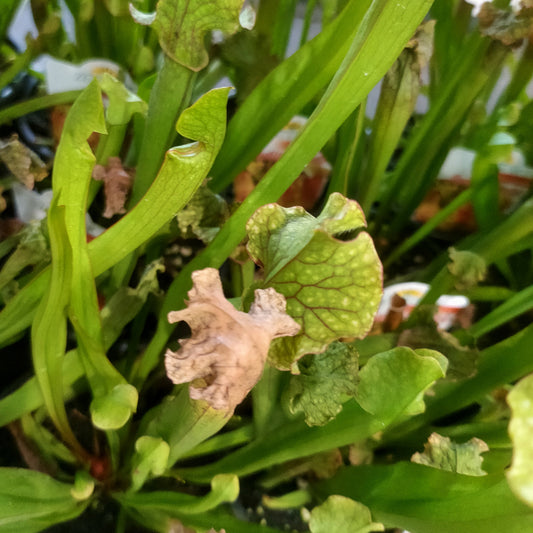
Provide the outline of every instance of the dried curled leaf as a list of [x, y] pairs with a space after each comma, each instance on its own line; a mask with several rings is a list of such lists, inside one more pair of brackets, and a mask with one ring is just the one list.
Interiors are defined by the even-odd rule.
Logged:
[[301, 328], [285, 311], [286, 302], [284, 297], [271, 288], [255, 290], [255, 299], [248, 314], [238, 311], [224, 297], [218, 271], [211, 267], [192, 273], [193, 287], [188, 293], [189, 299], [186, 309], [169, 313], [168, 318], [170, 324], [186, 320], [192, 331], [191, 338], [180, 341], [181, 347], [177, 352], [166, 350], [165, 361], [167, 375], [176, 384], [189, 382], [199, 379], [204, 381], [203, 386], [190, 385], [191, 399], [203, 399], [217, 410], [233, 410], [244, 398], [260, 378], [267, 356], [271, 340], [278, 337], [295, 335]]
[[424, 447], [423, 453], [417, 452], [411, 457], [411, 461], [417, 463], [444, 470], [455, 472], [459, 474], [474, 476], [482, 476], [487, 474], [481, 467], [483, 460], [481, 454], [489, 451], [488, 445], [482, 440], [474, 437], [467, 442], [461, 444], [451, 441], [450, 438], [441, 436], [437, 433], [432, 433]]
[[33, 189], [35, 181], [41, 181], [48, 175], [48, 171], [44, 162], [40, 159], [38, 155], [28, 148], [27, 146], [20, 142], [17, 135], [13, 134], [7, 141], [0, 140], [0, 159], [14, 176], [24, 185], [29, 189]]
[[93, 179], [104, 182], [104, 190], [106, 201], [105, 211], [102, 215], [106, 218], [111, 218], [117, 214], [126, 214], [125, 203], [131, 188], [133, 180], [131, 176], [123, 167], [120, 158], [116, 157], [109, 157], [107, 166], [95, 165], [93, 172]]
[[507, 46], [516, 47], [522, 43], [523, 39], [531, 35], [532, 27], [532, 15], [529, 9], [524, 9], [517, 13], [510, 10], [499, 9], [489, 2], [485, 2], [481, 7], [478, 17], [481, 33], [490, 37], [495, 40], [499, 41]]

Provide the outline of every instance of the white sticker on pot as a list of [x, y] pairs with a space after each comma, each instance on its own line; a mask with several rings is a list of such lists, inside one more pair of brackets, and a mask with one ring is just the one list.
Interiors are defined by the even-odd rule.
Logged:
[[[384, 289], [383, 296], [376, 317], [376, 322], [383, 322], [391, 308], [392, 298], [396, 294], [402, 297], [406, 303], [402, 310], [404, 320], [409, 316], [412, 311], [429, 290], [429, 284], [418, 282], [407, 282], [388, 286]], [[470, 303], [469, 299], [462, 295], [443, 295], [436, 301], [437, 309], [434, 318], [438, 325], [442, 329], [449, 329], [454, 323], [460, 310], [466, 308]]]

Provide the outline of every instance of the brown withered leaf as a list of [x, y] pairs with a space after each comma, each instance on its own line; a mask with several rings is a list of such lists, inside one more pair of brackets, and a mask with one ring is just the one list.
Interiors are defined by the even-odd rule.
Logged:
[[217, 410], [233, 410], [245, 397], [261, 377], [272, 338], [295, 335], [301, 328], [285, 311], [286, 302], [284, 297], [271, 288], [255, 290], [255, 299], [248, 314], [237, 310], [224, 296], [218, 270], [211, 267], [192, 273], [193, 287], [188, 294], [187, 309], [168, 313], [169, 323], [184, 321], [188, 323], [192, 332], [191, 338], [180, 341], [181, 348], [176, 352], [167, 349], [165, 356], [165, 364], [168, 377], [176, 384], [203, 380], [191, 384], [189, 391], [191, 399], [204, 400]]
[[18, 139], [18, 135], [14, 134], [7, 140], [0, 140], [0, 159], [14, 176], [24, 185], [29, 189], [33, 189], [35, 181], [41, 181], [49, 174], [45, 164], [37, 155]]
[[430, 20], [421, 24], [417, 29], [413, 38], [408, 41], [406, 48], [410, 49], [415, 52], [420, 69], [423, 69], [429, 62], [433, 53], [434, 32], [436, 23], [436, 20]]
[[127, 197], [131, 189], [133, 181], [132, 177], [123, 167], [119, 157], [109, 157], [107, 166], [95, 165], [92, 176], [96, 180], [104, 182], [104, 192], [106, 201], [105, 210], [102, 217], [111, 218], [117, 214], [122, 214], [126, 213], [125, 205]]
[[523, 39], [531, 35], [532, 29], [532, 14], [530, 9], [523, 9], [518, 14], [510, 10], [499, 9], [489, 2], [485, 2], [481, 7], [478, 17], [480, 29], [481, 33], [501, 42], [506, 46], [517, 47], [522, 43]]

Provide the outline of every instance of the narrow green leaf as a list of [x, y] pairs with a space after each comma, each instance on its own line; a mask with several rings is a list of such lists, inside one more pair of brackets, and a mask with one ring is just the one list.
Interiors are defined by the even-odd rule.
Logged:
[[351, 0], [339, 17], [326, 28], [316, 37], [297, 51], [269, 74], [246, 99], [230, 122], [226, 138], [212, 170], [213, 180], [211, 185], [215, 191], [221, 191], [231, 183], [234, 178], [299, 111], [329, 82], [342, 62], [372, 0]]
[[399, 233], [433, 182], [444, 160], [445, 155], [457, 141], [457, 136], [466, 114], [474, 101], [485, 87], [498, 75], [508, 51], [495, 43], [491, 45], [476, 34], [461, 48], [462, 53], [454, 57], [455, 62], [443, 78], [443, 85], [438, 94], [438, 98], [433, 101], [429, 111], [419, 122], [411, 135], [403, 153], [388, 181], [388, 189], [380, 198], [378, 221], [380, 222], [391, 213], [393, 203], [398, 203], [399, 213], [391, 229], [391, 233]]
[[123, 505], [136, 508], [137, 510], [158, 511], [164, 512], [167, 516], [172, 517], [179, 518], [185, 515], [193, 515], [208, 512], [223, 503], [231, 503], [238, 497], [239, 491], [239, 482], [238, 477], [232, 474], [215, 476], [211, 482], [211, 492], [205, 496], [200, 498], [187, 494], [176, 492], [153, 491], [148, 493], [129, 493], [117, 498]]
[[512, 411], [512, 416], [509, 426], [509, 430], [513, 443], [513, 459], [511, 467], [506, 474], [510, 486], [514, 493], [529, 506], [533, 506], [533, 442], [531, 437], [533, 428], [533, 375], [530, 375], [519, 382], [508, 395], [508, 402]]
[[340, 495], [332, 495], [322, 504], [316, 507], [312, 510], [309, 525], [311, 533], [330, 533], [334, 531], [343, 531], [353, 533], [365, 533], [377, 531], [385, 531], [384, 524], [373, 522], [370, 511], [365, 505]]
[[359, 231], [365, 224], [364, 217], [357, 203], [335, 192], [330, 197], [321, 215], [315, 219], [300, 207], [285, 209], [276, 204], [270, 204], [259, 209], [247, 223], [249, 238], [248, 249], [253, 259], [265, 269], [265, 285], [284, 295], [287, 301], [287, 312], [303, 327], [297, 336], [273, 340], [269, 354], [270, 363], [281, 369], [289, 369], [292, 363], [306, 353], [320, 353], [333, 341], [343, 337], [360, 337], [365, 335], [371, 326], [381, 297], [381, 266], [371, 239], [367, 233], [361, 233], [353, 240], [343, 241], [336, 239], [334, 235]]
[[[110, 408], [114, 399], [118, 400], [113, 392], [114, 387], [126, 381], [108, 360], [104, 348], [95, 282], [89, 256], [86, 236], [85, 215], [92, 172], [96, 159], [87, 141], [93, 131], [105, 132], [105, 125], [101, 95], [97, 80], [93, 80], [76, 101], [66, 119], [61, 140], [58, 147], [54, 163], [53, 182], [54, 196], [58, 198], [59, 205], [65, 205], [65, 219], [69, 241], [72, 252], [72, 272], [70, 298], [69, 317], [76, 331], [81, 359], [94, 397], [104, 404], [106, 409]], [[103, 425], [116, 424], [119, 418], [117, 411], [123, 412], [125, 404], [122, 400], [113, 408], [114, 420], [100, 416], [97, 421]]]
[[36, 97], [26, 100], [0, 110], [0, 125], [7, 123], [12, 120], [37, 111], [58, 105], [70, 104], [81, 94], [81, 90], [72, 90], [74, 91], [69, 91]]
[[[74, 486], [58, 482], [49, 476], [36, 471], [16, 468], [6, 468], [0, 467], [0, 531], [5, 532], [23, 531], [25, 533], [29, 533], [41, 531], [55, 524], [72, 519], [81, 514], [87, 505], [89, 500], [85, 498], [81, 500], [73, 496], [71, 492]], [[88, 497], [91, 494], [87, 490], [84, 495]]]
[[227, 34], [235, 32], [239, 27], [239, 13], [242, 6], [243, 0], [219, 0], [206, 2], [201, 0], [190, 0], [185, 3], [175, 0], [159, 0], [155, 15], [146, 15], [131, 7], [133, 17], [141, 24], [150, 24], [158, 34], [160, 45], [167, 55], [174, 61], [194, 71], [199, 71], [207, 65], [209, 59], [204, 42], [205, 35], [212, 30], [219, 30]]
[[72, 274], [70, 257], [71, 251], [65, 226], [65, 210], [52, 203], [48, 213], [48, 224], [52, 259], [50, 281], [47, 291], [37, 309], [31, 332], [32, 350], [32, 357], [36, 379], [39, 385], [44, 403], [52, 420], [65, 439], [74, 445], [76, 441], [69, 426], [63, 401], [62, 371], [63, 359], [65, 354], [67, 329], [66, 310], [70, 294], [70, 287]]
[[318, 453], [365, 439], [383, 429], [383, 423], [362, 409], [355, 401], [351, 400], [344, 405], [343, 409], [334, 420], [323, 426], [308, 427], [303, 420], [291, 421], [262, 436], [261, 440], [256, 440], [213, 464], [190, 468], [182, 468], [178, 470], [179, 475], [188, 480], [205, 483], [209, 481], [214, 475], [221, 473], [234, 473], [241, 476], [250, 474], [274, 465], [302, 457], [310, 456]]
[[428, 466], [461, 474], [475, 476], [481, 476], [486, 475], [481, 466], [483, 461], [482, 453], [489, 451], [487, 444], [478, 438], [473, 438], [462, 444], [451, 441], [450, 438], [441, 436], [437, 433], [432, 433], [429, 438], [422, 453], [417, 452], [412, 456], [411, 461]]
[[274, 529], [264, 525], [238, 519], [231, 510], [228, 510], [221, 506], [211, 511], [199, 514], [189, 515], [184, 514], [177, 518], [173, 518], [164, 512], [150, 509], [144, 505], [142, 511], [137, 511], [136, 507], [125, 507], [127, 513], [135, 520], [148, 529], [157, 531], [161, 533], [168, 533], [169, 530], [178, 529], [185, 527], [190, 528], [199, 533], [212, 533], [215, 527], [233, 533], [279, 533], [279, 529]]
[[[148, 265], [136, 288], [122, 287], [112, 296], [101, 311], [102, 331], [105, 350], [109, 349], [116, 340], [124, 327], [129, 322], [139, 313], [149, 294], [158, 290], [157, 273], [164, 267], [157, 261]], [[36, 409], [43, 405], [43, 398], [36, 378], [32, 378], [13, 393], [0, 400], [0, 426], [7, 424]], [[73, 394], [69, 389], [83, 376], [84, 372], [77, 350], [70, 350], [64, 358], [62, 371], [65, 397], [69, 397]]]
[[[495, 227], [489, 231], [483, 232], [478, 235], [472, 240], [467, 240], [465, 244], [459, 243], [458, 249], [468, 246], [469, 251], [478, 255], [489, 265], [496, 261], [503, 259], [521, 250], [531, 248], [531, 240], [533, 233], [533, 200], [527, 200]], [[422, 299], [421, 304], [434, 303], [440, 295], [452, 289], [454, 280], [452, 274], [445, 265], [432, 279], [430, 289]]]
[[319, 496], [326, 497], [330, 494], [339, 494], [361, 502], [371, 510], [373, 517], [389, 528], [400, 528], [415, 533], [483, 533], [492, 532], [521, 533], [533, 529], [533, 512], [529, 507], [517, 500], [510, 490], [503, 474], [495, 474], [484, 476], [467, 476], [411, 463], [398, 463], [394, 465], [378, 465], [344, 468], [330, 480], [319, 483], [313, 488]]
[[468, 329], [468, 333], [475, 337], [479, 337], [485, 334], [499, 326], [509, 321], [519, 315], [528, 311], [533, 308], [533, 286], [524, 289], [518, 293], [510, 296], [506, 301], [491, 312], [483, 317]]
[[406, 125], [414, 110], [420, 89], [421, 82], [420, 77], [421, 70], [425, 67], [431, 55], [435, 20], [424, 22], [417, 30], [413, 38], [408, 42], [406, 47], [383, 79], [380, 96], [374, 119], [372, 123], [372, 131], [366, 156], [366, 165], [361, 174], [361, 182], [357, 196], [365, 212], [368, 213], [377, 195], [391, 157], [397, 147]]
[[390, 421], [402, 413], [411, 414], [416, 414], [424, 411], [425, 405], [422, 396], [423, 392], [437, 380], [445, 375], [448, 364], [446, 358], [436, 351], [420, 349], [414, 351], [405, 347], [398, 347], [392, 350], [378, 354], [371, 358], [360, 372], [360, 381], [358, 386], [357, 399], [362, 408], [384, 421]]
[[305, 415], [305, 420], [308, 425], [323, 425], [331, 420], [341, 411], [343, 403], [356, 394], [358, 378], [358, 363], [356, 349], [344, 343], [334, 342], [323, 354], [309, 355], [300, 360], [298, 364], [299, 375], [291, 376], [287, 392], [290, 410], [293, 414], [303, 411]]

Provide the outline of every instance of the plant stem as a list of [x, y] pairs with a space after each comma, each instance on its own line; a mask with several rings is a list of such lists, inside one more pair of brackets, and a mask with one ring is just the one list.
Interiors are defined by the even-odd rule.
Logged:
[[161, 70], [151, 92], [149, 103], [149, 111], [146, 121], [139, 157], [136, 176], [133, 187], [130, 205], [135, 205], [149, 188], [161, 165], [166, 151], [170, 146], [176, 134], [175, 125], [180, 113], [188, 106], [196, 76], [197, 74], [166, 56]]
[[[474, 243], [470, 242], [469, 250], [481, 256], [485, 261], [489, 265], [512, 254], [515, 250], [515, 244], [532, 235], [533, 231], [533, 200], [529, 200], [492, 230], [483, 234]], [[421, 301], [419, 305], [434, 303], [440, 295], [444, 294], [454, 286], [454, 277], [445, 265], [432, 281], [430, 289]], [[458, 249], [465, 249], [461, 245]]]
[[18, 73], [26, 69], [34, 58], [36, 54], [34, 48], [30, 45], [24, 52], [18, 55], [10, 67], [3, 71], [0, 75], [0, 88], [3, 88], [9, 84], [15, 77]]
[[197, 457], [221, 451], [225, 449], [232, 448], [250, 442], [254, 435], [254, 428], [252, 424], [248, 424], [239, 428], [238, 429], [217, 435], [201, 443], [188, 452], [182, 455], [180, 459], [188, 459], [193, 457]]
[[508, 52], [506, 47], [483, 39], [472, 45], [470, 53], [462, 56], [459, 63], [455, 65], [455, 71], [443, 87], [438, 99], [410, 137], [408, 145], [389, 181], [388, 190], [381, 199], [376, 225], [378, 230], [381, 224], [389, 217], [394, 203], [398, 202], [399, 210], [389, 231], [392, 235], [400, 233], [410, 217], [413, 210], [419, 203], [432, 183], [450, 147], [457, 142], [457, 133], [463, 122], [465, 116], [474, 100], [499, 71]]
[[339, 146], [337, 159], [335, 163], [335, 167], [327, 191], [327, 197], [334, 192], [340, 192], [345, 196], [349, 196], [349, 182], [354, 172], [354, 168], [357, 164], [357, 156], [359, 152], [360, 145], [364, 140], [364, 130], [366, 103], [366, 97], [360, 105], [341, 127], [339, 130]]
[[482, 336], [508, 321], [528, 311], [533, 308], [533, 287], [529, 287], [512, 296], [497, 308], [470, 327], [468, 331], [470, 335], [478, 338]]
[[395, 248], [383, 263], [384, 268], [386, 269], [403, 255], [414, 247], [437, 227], [462, 206], [466, 204], [470, 199], [472, 195], [472, 189], [470, 188], [461, 193], [452, 201], [415, 232], [411, 237], [404, 241], [396, 248]]
[[505, 90], [500, 97], [496, 105], [495, 110], [503, 106], [505, 106], [518, 99], [521, 93], [525, 88], [533, 75], [533, 44], [529, 41], [520, 59], [516, 65], [511, 79]]
[[317, 2], [317, 0], [308, 0], [306, 7], [303, 24], [302, 31], [300, 39], [300, 48], [307, 42], [312, 18]]
[[272, 45], [271, 52], [282, 60], [285, 56], [289, 40], [296, 7], [296, 0], [280, 0], [278, 8], [275, 22], [272, 34]]
[[96, 151], [96, 164], [106, 165], [109, 157], [117, 156], [120, 153], [126, 132], [127, 124], [113, 125], [107, 124], [107, 135], [102, 135]]
[[23, 101], [4, 109], [0, 110], [0, 125], [7, 123], [12, 120], [28, 114], [37, 111], [58, 105], [69, 104], [73, 102], [81, 93], [81, 90], [75, 90], [41, 96]]

